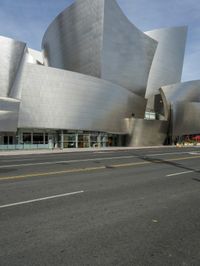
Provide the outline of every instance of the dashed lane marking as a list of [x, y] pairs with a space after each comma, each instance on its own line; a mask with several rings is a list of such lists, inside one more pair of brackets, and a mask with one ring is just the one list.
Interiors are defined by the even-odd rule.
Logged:
[[[129, 155], [125, 156], [121, 156], [105, 157], [96, 158], [82, 159], [67, 160], [55, 161], [38, 162], [34, 163], [26, 163], [7, 165], [0, 165], [0, 169], [9, 168], [20, 167], [24, 167], [42, 165], [47, 165], [69, 163], [75, 163], [84, 162], [97, 161], [112, 160], [137, 158], [144, 157], [144, 155]], [[150, 157], [159, 156], [172, 155], [187, 154], [196, 155], [200, 155], [200, 153], [195, 153], [189, 152], [191, 153], [185, 152], [173, 152], [175, 153], [171, 153], [153, 154], [148, 154], [147, 153], [146, 158]], [[4, 160], [1, 160], [0, 162], [9, 162], [9, 159], [8, 161]], [[24, 159], [25, 162], [27, 160], [31, 160], [29, 159]], [[16, 160], [17, 161], [23, 161], [24, 160]]]
[[194, 171], [184, 171], [186, 172], [182, 172], [165, 175], [168, 177], [177, 176], [186, 174], [196, 172]]
[[[96, 167], [80, 168], [72, 169], [68, 169], [60, 171], [49, 172], [37, 173], [26, 174], [24, 175], [0, 177], [0, 181], [5, 180], [23, 179], [24, 178], [35, 177], [52, 175], [56, 175], [68, 173], [72, 173], [87, 172], [91, 171], [100, 170], [108, 168], [108, 166], [104, 165], [102, 166]], [[172, 161], [178, 161], [187, 160], [196, 159], [200, 158], [200, 156], [192, 156], [188, 157], [176, 158], [165, 160], [159, 160], [157, 159], [153, 161], [146, 161], [129, 163], [117, 164], [113, 164], [109, 165], [109, 168], [118, 168], [129, 167], [146, 165], [151, 164], [161, 164], [168, 163]]]
[[53, 199], [65, 197], [79, 194], [84, 193], [84, 191], [75, 191], [77, 192], [73, 192], [62, 194], [51, 196], [30, 200], [19, 202], [3, 205], [0, 206], [0, 209], [16, 206], [28, 204], [36, 202], [44, 201]]

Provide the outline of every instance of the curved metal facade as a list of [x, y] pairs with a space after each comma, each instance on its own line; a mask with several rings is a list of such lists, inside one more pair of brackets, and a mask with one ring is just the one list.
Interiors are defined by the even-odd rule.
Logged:
[[22, 89], [20, 110], [19, 115], [19, 123], [18, 127], [23, 128], [36, 128], [59, 129], [87, 130], [94, 131], [100, 131], [124, 134], [128, 131], [125, 126], [125, 118], [131, 117], [134, 112], [135, 117], [143, 118], [146, 104], [145, 99], [140, 97], [125, 89], [119, 86], [106, 81], [73, 72], [35, 65], [27, 64], [24, 70], [19, 84], [18, 85]]
[[[159, 145], [163, 144], [169, 132], [172, 137], [180, 136], [186, 134], [200, 134], [200, 81], [195, 81], [180, 83], [183, 61], [187, 31], [186, 27], [155, 30], [144, 33], [135, 27], [125, 16], [115, 0], [77, 0], [68, 8], [58, 15], [48, 28], [42, 42], [43, 53], [28, 48], [25, 43], [5, 38], [0, 36], [0, 130], [8, 140], [9, 132], [25, 130], [40, 131], [45, 139], [47, 134], [60, 134], [66, 131], [77, 132], [90, 132], [101, 135], [99, 132], [127, 135], [127, 146]], [[146, 119], [152, 119], [151, 112], [145, 116], [145, 110], [154, 105], [154, 117], [155, 121]], [[122, 136], [119, 142], [124, 140]]]
[[200, 103], [198, 102], [177, 102], [173, 104], [172, 105], [172, 135], [173, 137], [186, 135], [199, 134], [200, 132], [200, 124], [199, 120], [200, 114]]
[[156, 41], [146, 35], [129, 22], [127, 18], [123, 13], [115, 0], [89, 0], [85, 1], [77, 1], [67, 9], [60, 14], [49, 27], [44, 36], [42, 44], [46, 65], [49, 66], [77, 72], [97, 77], [107, 80], [126, 88], [141, 96], [145, 95], [147, 82], [150, 69], [157, 45]]
[[127, 121], [129, 130], [129, 134], [127, 138], [127, 146], [150, 146], [163, 145], [165, 141], [167, 136], [168, 126], [169, 125], [168, 121], [151, 120], [139, 119], [131, 119]]
[[164, 101], [166, 118], [169, 118], [171, 112], [171, 123], [172, 133], [171, 133], [173, 137], [178, 136], [193, 134], [200, 134], [200, 125], [199, 121], [200, 111], [200, 80], [195, 81], [191, 81], [182, 83], [173, 84], [168, 86], [164, 86], [160, 89], [163, 100]]
[[171, 103], [179, 101], [196, 102], [200, 102], [200, 80], [196, 80], [194, 81], [189, 81], [187, 82], [174, 84], [166, 86], [162, 86], [161, 90], [162, 90], [165, 96], [168, 103]]
[[79, 0], [66, 9], [51, 23], [44, 36], [42, 44], [45, 65], [53, 67], [77, 72], [97, 77], [101, 77], [101, 54], [103, 38], [102, 32], [103, 30], [104, 0], [87, 0], [81, 1]]
[[146, 99], [153, 95], [157, 94], [160, 87], [162, 86], [180, 82], [182, 73], [183, 64], [185, 48], [186, 43], [187, 31], [187, 27], [177, 27], [173, 28], [160, 29], [146, 32], [145, 33], [149, 36], [154, 39], [158, 41], [158, 46], [154, 58], [150, 72], [148, 82], [146, 93]]
[[12, 39], [0, 36], [0, 88], [0, 97], [9, 97], [9, 95], [16, 77], [22, 59], [26, 48], [26, 44]]
[[145, 95], [148, 77], [151, 66], [157, 46], [157, 42], [142, 32], [131, 23], [123, 13], [115, 0], [107, 0], [105, 3], [104, 18], [103, 41], [102, 58], [101, 77], [114, 83], [126, 88], [143, 97]]
[[20, 101], [6, 97], [0, 97], [0, 131], [13, 132], [17, 131], [18, 121], [18, 116], [20, 104]]

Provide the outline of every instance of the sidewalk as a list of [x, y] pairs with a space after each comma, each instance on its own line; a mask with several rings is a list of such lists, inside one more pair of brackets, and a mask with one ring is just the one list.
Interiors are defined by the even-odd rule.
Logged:
[[148, 147], [115, 147], [97, 148], [71, 148], [60, 150], [62, 149], [56, 149], [50, 150], [52, 149], [38, 150], [16, 150], [4, 151], [0, 151], [0, 156], [15, 155], [25, 155], [44, 154], [53, 154], [66, 153], [85, 152], [108, 152], [124, 150], [124, 151], [128, 150], [145, 149], [150, 149], [169, 148], [175, 148], [175, 146], [150, 146]]

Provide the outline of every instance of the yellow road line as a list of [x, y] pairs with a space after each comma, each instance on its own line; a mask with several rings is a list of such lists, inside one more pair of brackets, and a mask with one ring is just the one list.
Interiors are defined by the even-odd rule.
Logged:
[[116, 168], [127, 167], [132, 166], [143, 165], [148, 164], [152, 164], [152, 162], [139, 162], [135, 163], [128, 163], [120, 164], [110, 165], [110, 167]]
[[33, 177], [45, 176], [52, 175], [67, 173], [71, 173], [82, 172], [92, 171], [104, 169], [107, 167], [103, 166], [102, 167], [98, 167], [84, 168], [71, 169], [59, 171], [52, 172], [36, 173], [28, 174], [24, 175], [12, 176], [8, 177], [4, 177], [0, 178], [0, 180], [18, 179]]
[[[105, 169], [108, 167], [106, 166], [100, 166], [98, 167], [79, 168], [75, 169], [66, 169], [66, 170], [50, 172], [36, 173], [22, 175], [6, 177], [0, 177], [0, 180], [10, 180], [27, 178], [32, 177], [46, 176], [51, 175], [55, 175], [67, 173], [71, 173], [86, 172]], [[162, 160], [156, 159], [153, 161], [135, 162], [131, 163], [117, 164], [109, 165], [109, 167], [114, 168], [118, 168], [127, 167], [144, 165], [156, 163], [166, 163], [172, 161], [178, 161], [185, 160], [196, 159], [200, 158], [200, 156], [192, 156], [190, 157], [174, 158], [166, 160]]]
[[200, 158], [200, 156], [193, 156], [189, 157], [185, 157], [181, 158], [182, 157], [178, 158], [168, 159], [168, 161], [177, 161], [184, 160], [195, 159]]

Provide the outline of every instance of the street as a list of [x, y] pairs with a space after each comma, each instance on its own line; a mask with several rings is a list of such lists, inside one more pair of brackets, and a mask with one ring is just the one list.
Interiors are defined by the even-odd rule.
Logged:
[[158, 266], [177, 266], [181, 265], [200, 266], [200, 147], [180, 148], [164, 148], [139, 149], [115, 151], [103, 151], [99, 150], [85, 152], [49, 154], [0, 156], [0, 266], [61, 265], [91, 265]]

